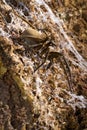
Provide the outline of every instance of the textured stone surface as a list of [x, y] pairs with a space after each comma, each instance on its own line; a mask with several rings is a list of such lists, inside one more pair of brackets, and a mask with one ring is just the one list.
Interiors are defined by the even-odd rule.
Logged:
[[[18, 1], [14, 0], [6, 0], [8, 4], [5, 3], [1, 0], [0, 3], [0, 130], [87, 130], [87, 99], [87, 73], [83, 64], [79, 65], [80, 64], [79, 59], [76, 59], [76, 55], [69, 50], [70, 48], [65, 44], [67, 41], [64, 36], [65, 36], [63, 32], [61, 35], [61, 25], [62, 25], [64, 32], [66, 32], [80, 55], [82, 55], [85, 60], [87, 60], [86, 44], [87, 40], [86, 23], [86, 13], [85, 9], [87, 4], [84, 5], [85, 0], [81, 1], [80, 0], [76, 1], [71, 1], [71, 4], [69, 1], [59, 2], [50, 0], [46, 2], [51, 8], [55, 15], [51, 13], [51, 17], [44, 5], [39, 6], [34, 0], [28, 1], [30, 0], [21, 0], [29, 8], [26, 8], [22, 3], [18, 3]], [[44, 32], [48, 37], [49, 40], [51, 36], [51, 40], [57, 46], [51, 46], [50, 50], [54, 52], [61, 51], [63, 52], [68, 62], [72, 75], [72, 82], [73, 92], [69, 91], [68, 83], [67, 79], [66, 74], [62, 66], [59, 57], [58, 60], [54, 58], [52, 66], [48, 69], [47, 68], [49, 61], [47, 58], [45, 64], [34, 73], [34, 69], [44, 61], [46, 49], [46, 40], [40, 47], [30, 48], [25, 44], [24, 39], [19, 39], [23, 35], [22, 33], [31, 25], [21, 19], [22, 16], [26, 19], [34, 26], [36, 30]], [[59, 18], [65, 22], [60, 25], [59, 27], [57, 22], [55, 25], [55, 18], [59, 19]], [[13, 11], [9, 11], [13, 8], [18, 9], [18, 13], [21, 17], [18, 17]], [[36, 40], [36, 44], [40, 43]], [[80, 9], [78, 11], [77, 7]]]

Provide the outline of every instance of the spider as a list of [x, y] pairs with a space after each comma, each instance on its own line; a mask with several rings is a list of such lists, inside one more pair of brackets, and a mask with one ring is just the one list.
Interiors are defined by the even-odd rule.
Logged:
[[35, 72], [42, 66], [43, 66], [46, 61], [49, 60], [49, 64], [47, 65], [47, 69], [49, 69], [53, 63], [54, 62], [54, 58], [61, 63], [62, 67], [63, 68], [67, 78], [70, 90], [72, 89], [72, 83], [71, 85], [72, 80], [71, 80], [72, 78], [70, 68], [66, 59], [64, 55], [62, 54], [64, 53], [54, 51], [50, 51], [50, 46], [55, 47], [56, 47], [55, 43], [53, 41], [51, 35], [49, 38], [46, 33], [42, 33], [41, 35], [35, 30], [31, 28], [28, 28], [30, 29], [24, 31], [21, 37], [24, 41], [25, 40], [24, 46], [25, 45], [26, 45], [29, 52], [31, 52], [30, 56], [34, 59], [34, 56], [37, 54], [42, 61], [43, 59], [42, 63], [35, 68], [34, 71]]

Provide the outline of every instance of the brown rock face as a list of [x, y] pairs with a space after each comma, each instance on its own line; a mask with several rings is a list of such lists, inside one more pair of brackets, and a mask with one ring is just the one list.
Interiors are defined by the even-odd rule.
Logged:
[[[86, 49], [87, 43], [87, 20], [86, 16], [87, 4], [86, 0], [62, 0], [64, 1], [58, 0], [59, 1], [53, 0], [1, 0], [0, 3], [0, 130], [87, 130], [87, 53]], [[68, 88], [70, 83], [72, 86], [72, 91]], [[35, 73], [34, 70], [38, 70]]]

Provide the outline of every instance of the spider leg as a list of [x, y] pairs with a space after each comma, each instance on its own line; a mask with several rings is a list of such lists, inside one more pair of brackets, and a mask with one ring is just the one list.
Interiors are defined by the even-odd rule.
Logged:
[[46, 55], [43, 62], [33, 71], [36, 72], [46, 61], [48, 59], [49, 51], [48, 52], [47, 50]]
[[[64, 70], [65, 74], [66, 74], [69, 86], [70, 90], [71, 92], [72, 90], [72, 78], [70, 68], [66, 59], [64, 55], [62, 54], [61, 53], [60, 61]], [[63, 62], [64, 60], [65, 64], [64, 66]]]
[[49, 61], [51, 62], [47, 65], [46, 70], [50, 68], [53, 62], [53, 59]]

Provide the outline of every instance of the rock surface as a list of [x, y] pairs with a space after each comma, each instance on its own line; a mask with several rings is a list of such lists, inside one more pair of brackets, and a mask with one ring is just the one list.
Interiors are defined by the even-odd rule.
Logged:
[[[32, 1], [26, 0], [1, 0], [0, 3], [0, 130], [87, 130], [87, 67], [87, 53], [86, 49], [87, 43], [87, 21], [86, 16], [87, 4], [86, 0], [79, 0], [75, 1], [64, 0], [63, 2], [54, 0], [30, 0]], [[50, 66], [50, 62], [48, 52], [57, 52], [63, 54], [69, 66], [68, 70], [63, 59], [59, 56], [56, 58], [51, 55], [53, 64]], [[25, 31], [30, 28], [35, 31], [36, 31], [38, 35], [34, 35], [32, 31], [29, 34], [29, 42], [27, 42], [25, 38], [26, 36]], [[71, 73], [71, 77], [70, 81], [72, 85], [72, 91], [70, 91], [69, 84], [68, 80], [67, 75], [69, 72], [69, 68]], [[35, 73], [34, 70], [39, 66], [44, 63]], [[32, 41], [34, 41], [35, 46], [33, 47], [30, 46]], [[31, 36], [34, 39], [30, 39]], [[38, 38], [42, 40], [38, 41]], [[64, 70], [64, 65], [65, 67], [66, 70]], [[61, 65], [61, 60], [63, 61]]]

